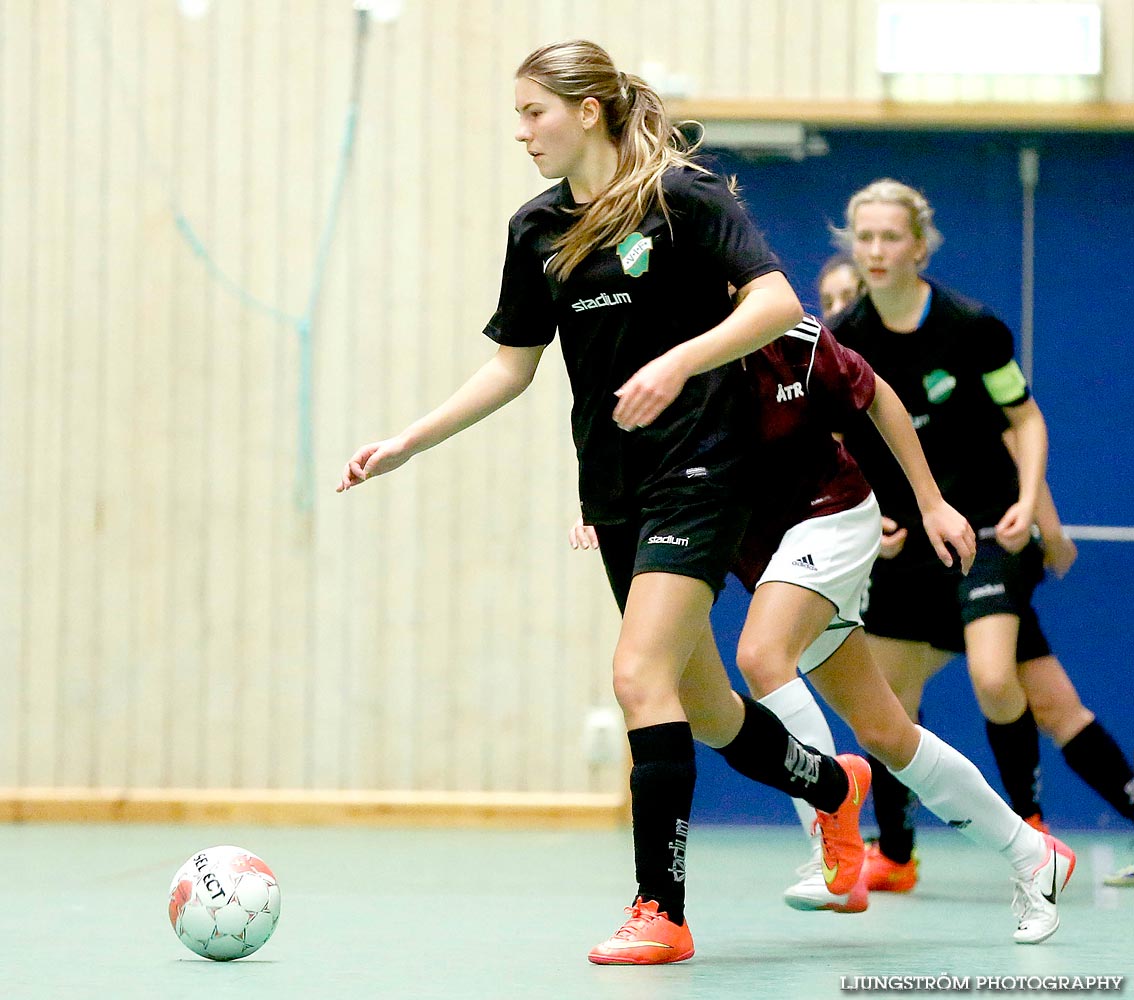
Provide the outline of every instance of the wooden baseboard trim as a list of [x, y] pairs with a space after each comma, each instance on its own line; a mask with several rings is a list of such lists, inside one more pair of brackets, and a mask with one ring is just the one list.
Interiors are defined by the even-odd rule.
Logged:
[[628, 807], [622, 795], [583, 794], [384, 791], [313, 791], [298, 789], [174, 789], [0, 788], [0, 822], [126, 822], [215, 824], [426, 826], [573, 828], [612, 828], [628, 822]]

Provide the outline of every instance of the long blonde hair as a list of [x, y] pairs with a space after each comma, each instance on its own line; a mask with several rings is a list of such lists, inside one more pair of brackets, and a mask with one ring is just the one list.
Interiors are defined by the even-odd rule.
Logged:
[[599, 102], [607, 131], [616, 147], [618, 156], [615, 174], [606, 189], [581, 210], [579, 219], [558, 241], [559, 252], [548, 268], [562, 281], [593, 249], [615, 245], [638, 225], [655, 202], [669, 222], [662, 186], [662, 175], [673, 166], [682, 165], [704, 170], [689, 159], [698, 143], [689, 141], [671, 121], [657, 92], [640, 77], [618, 71], [606, 50], [591, 41], [576, 40], [547, 45], [531, 53], [517, 69], [515, 77], [530, 79], [575, 106], [590, 96]]

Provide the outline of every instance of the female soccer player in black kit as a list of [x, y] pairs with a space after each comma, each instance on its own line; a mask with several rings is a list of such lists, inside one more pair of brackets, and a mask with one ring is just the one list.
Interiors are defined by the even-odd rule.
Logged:
[[[810, 802], [818, 810], [831, 892], [844, 893], [857, 881], [863, 852], [857, 817], [870, 777], [865, 759], [849, 755], [834, 760], [796, 742], [771, 712], [734, 694], [722, 667], [692, 655], [710, 637], [708, 615], [749, 519], [754, 470], [740, 359], [794, 327], [803, 313], [776, 260], [724, 181], [690, 161], [679, 132], [670, 126], [659, 97], [643, 80], [618, 72], [605, 50], [580, 40], [548, 46], [531, 54], [516, 71], [517, 136], [544, 177], [565, 179], [521, 207], [510, 222], [499, 305], [485, 332], [498, 346], [495, 355], [445, 402], [395, 437], [365, 445], [346, 463], [340, 492], [389, 471], [495, 411], [525, 390], [557, 328], [573, 392], [572, 427], [579, 463], [579, 490], [586, 518], [598, 528], [607, 575], [624, 618], [613, 660], [614, 689], [627, 724], [632, 761], [631, 789], [637, 892], [623, 927], [588, 955], [597, 964], [658, 964], [691, 958], [694, 947], [684, 915], [686, 838], [695, 776], [693, 735], [728, 748], [738, 770]], [[693, 733], [692, 718], [712, 731]], [[734, 310], [729, 285], [740, 290]]]
[[[1037, 723], [1059, 743], [1070, 767], [1125, 817], [1134, 821], [1134, 773], [1118, 745], [1084, 705], [1048, 646], [1030, 599], [1042, 575], [1044, 555], [1032, 536], [1032, 522], [1049, 523], [1055, 514], [1044, 484], [1047, 442], [1045, 423], [1016, 362], [1011, 331], [987, 309], [920, 275], [941, 238], [923, 194], [888, 178], [873, 183], [850, 197], [840, 241], [852, 252], [868, 293], [832, 322], [837, 339], [860, 353], [894, 388], [911, 414], [929, 464], [947, 499], [967, 517], [979, 535], [975, 569], [963, 579], [942, 571], [919, 533], [906, 533], [918, 513], [908, 488], [876, 435], [864, 424], [846, 440], [880, 499], [886, 535], [873, 572], [864, 619], [874, 655], [909, 714], [915, 718], [925, 682], [957, 653], [964, 651], [993, 750], [1012, 806], [1033, 825], [1045, 829], [1035, 796], [1039, 762]], [[881, 836], [868, 853], [867, 882], [875, 890], [909, 891], [917, 880], [911, 795], [879, 767], [875, 768], [875, 806]], [[1011, 454], [1002, 436], [1007, 429], [1015, 442]]]

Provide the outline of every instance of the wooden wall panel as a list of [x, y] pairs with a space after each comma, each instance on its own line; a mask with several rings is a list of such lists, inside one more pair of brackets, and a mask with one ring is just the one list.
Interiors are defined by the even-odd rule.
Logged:
[[[371, 30], [361, 92], [362, 115], [359, 122], [353, 181], [358, 197], [354, 210], [343, 214], [357, 283], [353, 301], [355, 327], [351, 335], [351, 373], [337, 390], [344, 415], [346, 441], [329, 469], [331, 485], [338, 480], [350, 450], [393, 426], [389, 395], [381, 388], [390, 363], [391, 311], [386, 275], [396, 247], [388, 216], [396, 185], [393, 172], [381, 168], [388, 158], [390, 87], [394, 72], [389, 31], [375, 26]], [[388, 517], [388, 493], [380, 492], [366, 504], [353, 504], [354, 497], [329, 496], [342, 521], [346, 563], [343, 580], [348, 590], [352, 613], [341, 616], [341, 624], [348, 638], [353, 684], [358, 696], [353, 700], [354, 730], [352, 734], [353, 760], [348, 772], [348, 787], [363, 788], [376, 781], [390, 788], [388, 765], [390, 757], [382, 735], [391, 732], [400, 717], [393, 709], [389, 686], [400, 669], [388, 654], [389, 590], [403, 584], [389, 572], [388, 541], [380, 527], [394, 524]], [[419, 337], [417, 328], [404, 332], [406, 337]]]
[[837, 100], [845, 98], [855, 85], [855, 72], [861, 58], [854, 43], [856, 27], [857, 2], [852, 1], [832, 5], [819, 1], [815, 14], [814, 37], [816, 41], [816, 65], [814, 69], [815, 90], [813, 96], [820, 100]]
[[1104, 10], [1103, 23], [1104, 52], [1103, 57], [1104, 81], [1104, 97], [1109, 100], [1129, 102], [1134, 99], [1134, 5], [1117, 0], [1107, 0]]
[[[30, 367], [31, 390], [29, 451], [35, 458], [29, 472], [30, 505], [28, 526], [32, 584], [28, 623], [32, 662], [42, 662], [47, 668], [31, 674], [26, 687], [29, 732], [44, 732], [44, 743], [30, 746], [28, 775], [55, 776], [57, 763], [52, 750], [60, 735], [58, 706], [62, 696], [59, 666], [61, 649], [62, 583], [67, 569], [60, 534], [65, 492], [59, 488], [61, 468], [66, 467], [69, 450], [61, 420], [65, 387], [61, 376], [66, 346], [63, 246], [50, 235], [63, 227], [66, 219], [65, 172], [67, 70], [65, 57], [46, 41], [43, 31], [34, 31], [31, 53], [32, 95], [32, 127], [28, 152], [32, 176], [30, 205], [32, 237], [27, 249], [31, 256]], [[36, 4], [34, 26], [60, 14], [56, 4]]]
[[[310, 783], [313, 750], [311, 724], [315, 684], [312, 621], [315, 580], [312, 555], [314, 516], [303, 500], [310, 471], [301, 466], [302, 375], [314, 365], [297, 326], [284, 329], [276, 344], [275, 459], [271, 481], [262, 485], [273, 492], [274, 536], [272, 545], [274, 606], [271, 634], [273, 663], [272, 705], [275, 727], [266, 751], [272, 764], [272, 787], [305, 787]], [[316, 102], [321, 87], [317, 69], [319, 5], [300, 0], [281, 3], [280, 74], [271, 107], [276, 120], [275, 155], [280, 178], [279, 200], [280, 228], [278, 232], [279, 282], [273, 301], [291, 317], [303, 317], [315, 258], [323, 192], [321, 181], [332, 153], [315, 140], [322, 110]]]
[[[347, 741], [354, 724], [345, 695], [345, 636], [340, 625], [339, 609], [344, 606], [343, 570], [348, 555], [341, 512], [321, 499], [333, 499], [330, 475], [319, 477], [316, 470], [331, 468], [341, 451], [332, 446], [346, 435], [345, 416], [335, 390], [349, 377], [345, 335], [349, 322], [349, 302], [352, 296], [344, 246], [337, 224], [332, 231], [323, 226], [326, 210], [340, 185], [336, 169], [351, 88], [351, 59], [342, 55], [353, 52], [354, 21], [336, 15], [333, 6], [320, 5], [316, 27], [318, 96], [317, 108], [341, 107], [341, 114], [320, 112], [316, 129], [316, 146], [320, 153], [317, 169], [318, 182], [314, 193], [321, 251], [313, 266], [312, 275], [301, 291], [310, 297], [304, 307], [312, 308], [310, 295], [317, 299], [312, 316], [313, 369], [312, 378], [315, 425], [312, 503], [314, 585], [312, 590], [311, 645], [316, 652], [307, 665], [313, 682], [310, 689], [310, 783], [317, 787], [341, 787]], [[357, 204], [353, 185], [342, 184], [342, 196], [347, 210]]]
[[[451, 180], [457, 204], [456, 253], [447, 259], [453, 273], [452, 292], [456, 297], [453, 325], [442, 332], [459, 372], [471, 372], [491, 354], [491, 343], [479, 332], [492, 314], [511, 210], [502, 206], [511, 180], [507, 153], [516, 118], [510, 74], [504, 68], [511, 53], [496, 54], [493, 38], [499, 27], [491, 4], [464, 4], [455, 20], [462, 43], [458, 65], [463, 86], [453, 97], [453, 114], [470, 125], [454, 134], [453, 158], [464, 166]], [[453, 549], [449, 564], [456, 579], [469, 583], [459, 588], [453, 608], [455, 637], [447, 687], [454, 741], [446, 748], [451, 785], [463, 791], [485, 786], [491, 747], [484, 734], [495, 732], [493, 708], [500, 685], [488, 630], [499, 595], [479, 573], [486, 552], [497, 552], [496, 533], [506, 528], [510, 512], [498, 511], [491, 466], [484, 456], [513, 414], [507, 410], [490, 418], [484, 426], [445, 446], [459, 490], [452, 490]], [[529, 9], [520, 15], [521, 23], [534, 19]], [[482, 663], [482, 669], [463, 669], [463, 664]], [[480, 256], [472, 248], [485, 248]]]
[[[42, 196], [37, 167], [42, 157], [37, 89], [41, 59], [37, 29], [40, 23], [30, 2], [6, 5], [4, 98], [12, 113], [5, 116], [4, 150], [6, 160], [3, 215], [6, 249], [4, 256], [5, 348], [10, 344], [16, 380], [8, 386], [21, 412], [12, 414], [14, 431], [21, 434], [20, 448], [11, 458], [23, 457], [19, 482], [18, 521], [13, 556], [20, 561], [16, 585], [19, 589], [20, 640], [14, 647], [19, 680], [13, 687], [15, 746], [12, 764], [25, 780], [34, 780], [52, 772], [50, 760], [30, 750], [30, 729], [37, 719], [45, 721], [45, 698], [52, 697], [43, 675], [51, 682], [56, 670], [57, 623], [48, 620], [50, 602], [58, 597], [38, 585], [37, 560], [43, 556], [43, 525], [38, 510], [36, 491], [56, 487], [41, 453], [44, 416], [36, 410], [42, 386], [43, 353], [38, 342], [42, 334], [43, 280], [38, 270], [52, 265], [45, 257], [44, 242], [37, 211]], [[58, 566], [47, 566], [43, 577], [49, 588], [57, 582]], [[48, 635], [35, 634], [36, 627], [48, 629]]]
[[137, 603], [131, 616], [135, 635], [134, 703], [127, 729], [130, 746], [130, 782], [147, 788], [171, 784], [170, 761], [176, 715], [174, 653], [170, 639], [173, 622], [171, 611], [176, 566], [172, 496], [177, 487], [180, 458], [173, 444], [176, 315], [173, 307], [175, 259], [185, 252], [170, 222], [169, 200], [175, 131], [173, 110], [178, 83], [171, 54], [174, 50], [176, 22], [150, 3], [133, 7], [139, 79], [146, 81], [146, 100], [132, 104], [140, 134], [137, 223], [139, 248], [135, 284], [138, 312], [133, 349], [136, 366], [134, 437], [130, 489], [135, 492], [133, 583]]
[[[99, 729], [100, 677], [103, 667], [105, 621], [101, 621], [103, 570], [100, 560], [109, 543], [102, 531], [107, 513], [101, 494], [103, 450], [104, 384], [109, 358], [105, 350], [107, 333], [108, 272], [104, 255], [107, 248], [107, 111], [110, 101], [105, 50], [110, 30], [103, 5], [90, 5], [73, 17], [61, 16], [39, 26], [66, 62], [69, 79], [64, 114], [40, 118], [41, 127], [49, 128], [52, 120], [66, 130], [67, 142], [60, 167], [66, 171], [67, 214], [64, 229], [67, 245], [63, 292], [67, 307], [66, 355], [56, 374], [66, 385], [60, 411], [66, 440], [81, 443], [82, 462], [66, 483], [64, 517], [59, 525], [60, 565], [67, 569], [59, 580], [60, 618], [55, 623], [61, 647], [57, 663], [40, 659], [31, 670], [44, 676], [58, 675], [60, 695], [56, 722], [40, 745], [52, 754], [52, 782], [86, 785], [94, 781], [95, 744]], [[53, 584], [35, 573], [32, 594], [41, 593]]]
[[[434, 576], [429, 567], [446, 567], [460, 530], [459, 519], [454, 517], [452, 471], [446, 449], [421, 461], [421, 533], [410, 543], [420, 546], [423, 574], [419, 593], [418, 668], [411, 676], [415, 687], [416, 727], [421, 733], [444, 733], [452, 716], [452, 699], [448, 683], [455, 665], [450, 657], [454, 634], [454, 610], [461, 593], [454, 587], [429, 585]], [[420, 360], [419, 411], [439, 403], [470, 373], [455, 360], [447, 344], [452, 335], [455, 303], [440, 290], [448, 281], [454, 263], [449, 247], [462, 242], [451, 221], [457, 205], [452, 184], [433, 184], [426, 175], [414, 192], [418, 204], [407, 206], [421, 214], [421, 242], [416, 253], [419, 270], [405, 282], [438, 291], [419, 303], [416, 316], [399, 323], [391, 333], [408, 348], [414, 329], [428, 331], [426, 352], [416, 351]], [[434, 5], [422, 5], [420, 21], [415, 24], [423, 44], [422, 75], [405, 103], [421, 130], [420, 163], [438, 164], [448, 161], [452, 124], [430, 95], [455, 93], [462, 84], [456, 74], [456, 54], [459, 43], [446, 10]], [[433, 789], [451, 787], [450, 760], [444, 740], [427, 739], [419, 742], [414, 785]]]
[[717, 0], [704, 8], [703, 61], [705, 72], [702, 82], [704, 89], [719, 93], [723, 87], [734, 87], [740, 84], [747, 57], [743, 47], [747, 43], [744, 34], [737, 30], [745, 19], [747, 4], [742, 0]]
[[7, 4], [0, 9], [0, 99], [5, 127], [0, 130], [0, 257], [0, 460], [4, 467], [24, 474], [0, 476], [0, 537], [7, 557], [0, 562], [0, 643], [9, 653], [5, 675], [9, 682], [9, 696], [0, 700], [0, 771], [14, 781], [26, 781], [25, 761], [21, 753], [24, 725], [25, 688], [31, 667], [26, 643], [25, 614], [29, 563], [27, 553], [27, 470], [32, 457], [28, 451], [28, 355], [27, 320], [31, 264], [28, 252], [30, 211], [27, 194], [30, 181], [26, 143], [30, 123], [28, 49], [32, 35], [24, 5]]
[[[95, 726], [92, 767], [93, 783], [101, 787], [126, 784], [134, 752], [128, 741], [131, 717], [147, 708], [136, 701], [137, 668], [133, 620], [141, 595], [137, 587], [135, 511], [145, 495], [135, 487], [138, 468], [134, 428], [143, 416], [135, 411], [137, 380], [135, 348], [138, 321], [139, 233], [139, 138], [136, 109], [121, 99], [122, 92], [139, 92], [141, 84], [136, 10], [127, 5], [107, 3], [105, 12], [109, 43], [118, 54], [112, 64], [103, 50], [100, 118], [105, 139], [102, 173], [101, 211], [105, 220], [97, 259], [107, 278], [103, 284], [105, 323], [98, 354], [99, 387], [94, 435], [96, 443], [96, 537], [91, 552], [95, 562], [99, 654], [91, 694]], [[58, 17], [65, 17], [67, 4], [59, 4]], [[89, 707], [76, 705], [77, 713]]]
[[[0, 513], [6, 558], [0, 581], [0, 628], [7, 696], [0, 700], [0, 787], [126, 787], [604, 793], [623, 787], [621, 765], [591, 765], [579, 752], [587, 710], [613, 704], [608, 669], [618, 622], [597, 554], [570, 552], [564, 539], [577, 507], [568, 389], [557, 344], [548, 349], [532, 389], [502, 412], [388, 478], [342, 497], [332, 492], [346, 458], [359, 443], [393, 433], [440, 401], [493, 352], [481, 331], [495, 305], [508, 216], [546, 184], [514, 141], [513, 69], [533, 46], [573, 35], [602, 41], [630, 72], [650, 62], [702, 99], [867, 103], [888, 95], [923, 100], [1071, 100], [1094, 95], [1084, 81], [911, 79], [883, 82], [873, 70], [875, 0], [709, 0], [694, 12], [678, 0], [417, 1], [393, 24], [369, 23], [363, 42], [360, 116], [321, 284], [315, 284], [320, 238], [335, 191], [359, 17], [344, 0], [225, 0], [191, 21], [170, 0], [5, 0], [0, 7], [0, 454]], [[1134, 102], [1134, 17], [1124, 0], [1106, 0], [1106, 100]]]
[[[209, 623], [205, 612], [208, 558], [212, 527], [210, 523], [207, 438], [209, 424], [207, 376], [212, 362], [207, 353], [212, 300], [224, 290], [210, 277], [206, 260], [175, 245], [174, 316], [171, 392], [173, 404], [172, 447], [177, 458], [173, 471], [175, 486], [171, 493], [174, 574], [171, 607], [171, 638], [174, 654], [171, 696], [174, 700], [170, 781], [177, 786], [208, 784], [210, 717], [208, 664], [205, 655]], [[214, 247], [211, 162], [215, 149], [210, 121], [216, 105], [210, 100], [210, 21], [176, 21], [173, 58], [176, 91], [171, 162], [173, 204], [183, 225], [189, 225], [204, 247]]]

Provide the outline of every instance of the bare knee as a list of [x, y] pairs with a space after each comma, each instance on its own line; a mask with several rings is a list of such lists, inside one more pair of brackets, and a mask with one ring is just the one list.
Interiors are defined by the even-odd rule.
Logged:
[[794, 679], [796, 671], [796, 663], [782, 648], [758, 636], [754, 637], [743, 636], [737, 651], [737, 666], [754, 696], [759, 699]]
[[903, 716], [900, 720], [889, 720], [871, 719], [865, 722], [855, 720], [853, 726], [854, 735], [860, 746], [890, 769], [897, 770], [906, 766], [915, 752], [920, 738], [918, 732], [907, 718]]
[[970, 672], [974, 693], [984, 715], [992, 721], [1000, 723], [1010, 722], [1019, 717], [1027, 706], [1023, 690], [1014, 674], [1002, 671], [982, 670], [975, 669]]
[[684, 717], [678, 686], [671, 665], [652, 657], [624, 649], [616, 650], [613, 667], [613, 688], [616, 699], [623, 712], [628, 729]]
[[853, 733], [860, 746], [870, 754], [886, 763], [897, 749], [897, 742], [894, 738], [894, 734], [882, 726], [871, 724], [858, 723], [853, 728]]
[[616, 652], [613, 667], [613, 689], [617, 701], [627, 719], [646, 708], [651, 700], [651, 686], [648, 682], [644, 663], [638, 658]]
[[1053, 740], [1059, 747], [1063, 746], [1095, 720], [1095, 715], [1076, 698], [1070, 703], [1039, 702], [1031, 707], [1038, 729]]

